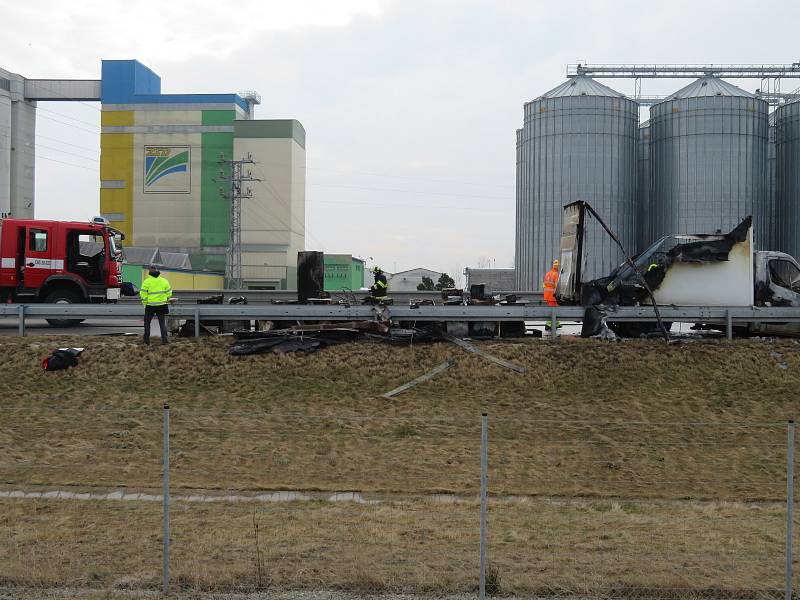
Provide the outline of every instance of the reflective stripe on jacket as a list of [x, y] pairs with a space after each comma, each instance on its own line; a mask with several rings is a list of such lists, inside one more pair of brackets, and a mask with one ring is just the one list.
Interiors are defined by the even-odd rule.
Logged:
[[167, 279], [162, 276], [155, 277], [149, 276], [142, 284], [139, 294], [143, 305], [148, 306], [159, 306], [166, 305], [172, 293], [171, 287]]

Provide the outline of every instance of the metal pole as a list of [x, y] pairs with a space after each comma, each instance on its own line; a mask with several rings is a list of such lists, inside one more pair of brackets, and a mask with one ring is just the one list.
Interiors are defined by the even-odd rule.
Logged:
[[200, 337], [200, 311], [199, 307], [195, 307], [195, 320], [194, 327], [195, 331], [194, 333], [195, 337]]
[[164, 403], [163, 410], [163, 593], [166, 597], [169, 592], [169, 585], [170, 529], [169, 496], [169, 405]]
[[485, 600], [486, 572], [486, 523], [488, 484], [488, 413], [483, 413], [481, 419], [481, 465], [480, 488], [480, 559], [479, 594], [479, 600]]
[[18, 318], [18, 334], [21, 338], [25, 336], [25, 304], [20, 304], [18, 308], [19, 315]]
[[787, 429], [787, 477], [786, 522], [786, 556], [785, 579], [785, 600], [792, 600], [793, 576], [793, 511], [794, 465], [795, 421], [789, 421]]
[[726, 309], [726, 338], [731, 341], [733, 337], [733, 332], [732, 317], [730, 309]]
[[554, 340], [556, 339], [558, 334], [557, 331], [557, 314], [556, 309], [554, 306], [551, 310], [551, 339]]

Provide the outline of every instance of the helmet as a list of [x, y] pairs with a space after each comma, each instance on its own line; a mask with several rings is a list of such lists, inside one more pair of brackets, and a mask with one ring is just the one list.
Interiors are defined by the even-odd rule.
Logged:
[[376, 274], [381, 273], [382, 273], [382, 269], [378, 266], [374, 266], [372, 270], [372, 272]]
[[559, 260], [557, 259], [556, 258], [553, 262], [553, 267], [558, 267], [559, 265]]

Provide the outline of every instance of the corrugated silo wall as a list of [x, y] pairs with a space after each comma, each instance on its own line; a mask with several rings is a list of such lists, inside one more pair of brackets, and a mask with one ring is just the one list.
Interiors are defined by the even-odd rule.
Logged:
[[780, 244], [777, 199], [776, 164], [776, 127], [773, 125], [768, 125], [767, 166], [767, 187], [765, 217], [767, 221], [767, 236], [760, 248], [767, 250], [780, 250]]
[[649, 155], [650, 133], [649, 123], [645, 126], [640, 126], [638, 130], [637, 155], [637, 187], [636, 226], [636, 247], [628, 251], [632, 253], [639, 253], [651, 244], [653, 240], [651, 234], [650, 213], [651, 209], [650, 202], [650, 166]]
[[521, 290], [520, 283], [520, 255], [521, 235], [521, 223], [524, 221], [523, 208], [526, 204], [523, 197], [524, 189], [522, 184], [523, 180], [522, 163], [522, 149], [523, 129], [516, 129], [516, 185], [515, 192], [516, 198], [515, 221], [515, 247], [514, 262], [516, 286], [515, 289]]
[[747, 216], [753, 214], [756, 248], [767, 242], [768, 230], [766, 213], [768, 110], [767, 102], [749, 97], [725, 96], [710, 96], [668, 100], [651, 107], [651, 132], [650, 155], [653, 238], [679, 233], [713, 233], [718, 230], [728, 232]]
[[[636, 163], [636, 147], [638, 123], [638, 104], [626, 98], [601, 96], [566, 96], [537, 99], [525, 105], [525, 121], [520, 142], [518, 176], [516, 257], [519, 289], [541, 289], [544, 275], [559, 252], [563, 206], [577, 200], [588, 201], [618, 236], [627, 250], [635, 247]], [[599, 227], [590, 226], [584, 243], [585, 259], [582, 279], [587, 280], [605, 275], [624, 259], [618, 247]]]
[[776, 201], [778, 213], [778, 229], [779, 249], [796, 257], [800, 257], [800, 101], [780, 106], [776, 111]]

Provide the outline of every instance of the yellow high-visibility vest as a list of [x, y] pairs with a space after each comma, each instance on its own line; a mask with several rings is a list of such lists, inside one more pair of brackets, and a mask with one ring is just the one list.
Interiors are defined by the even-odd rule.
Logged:
[[162, 276], [155, 277], [149, 276], [142, 284], [139, 294], [143, 305], [148, 306], [159, 306], [166, 305], [172, 293], [171, 286], [167, 279]]

